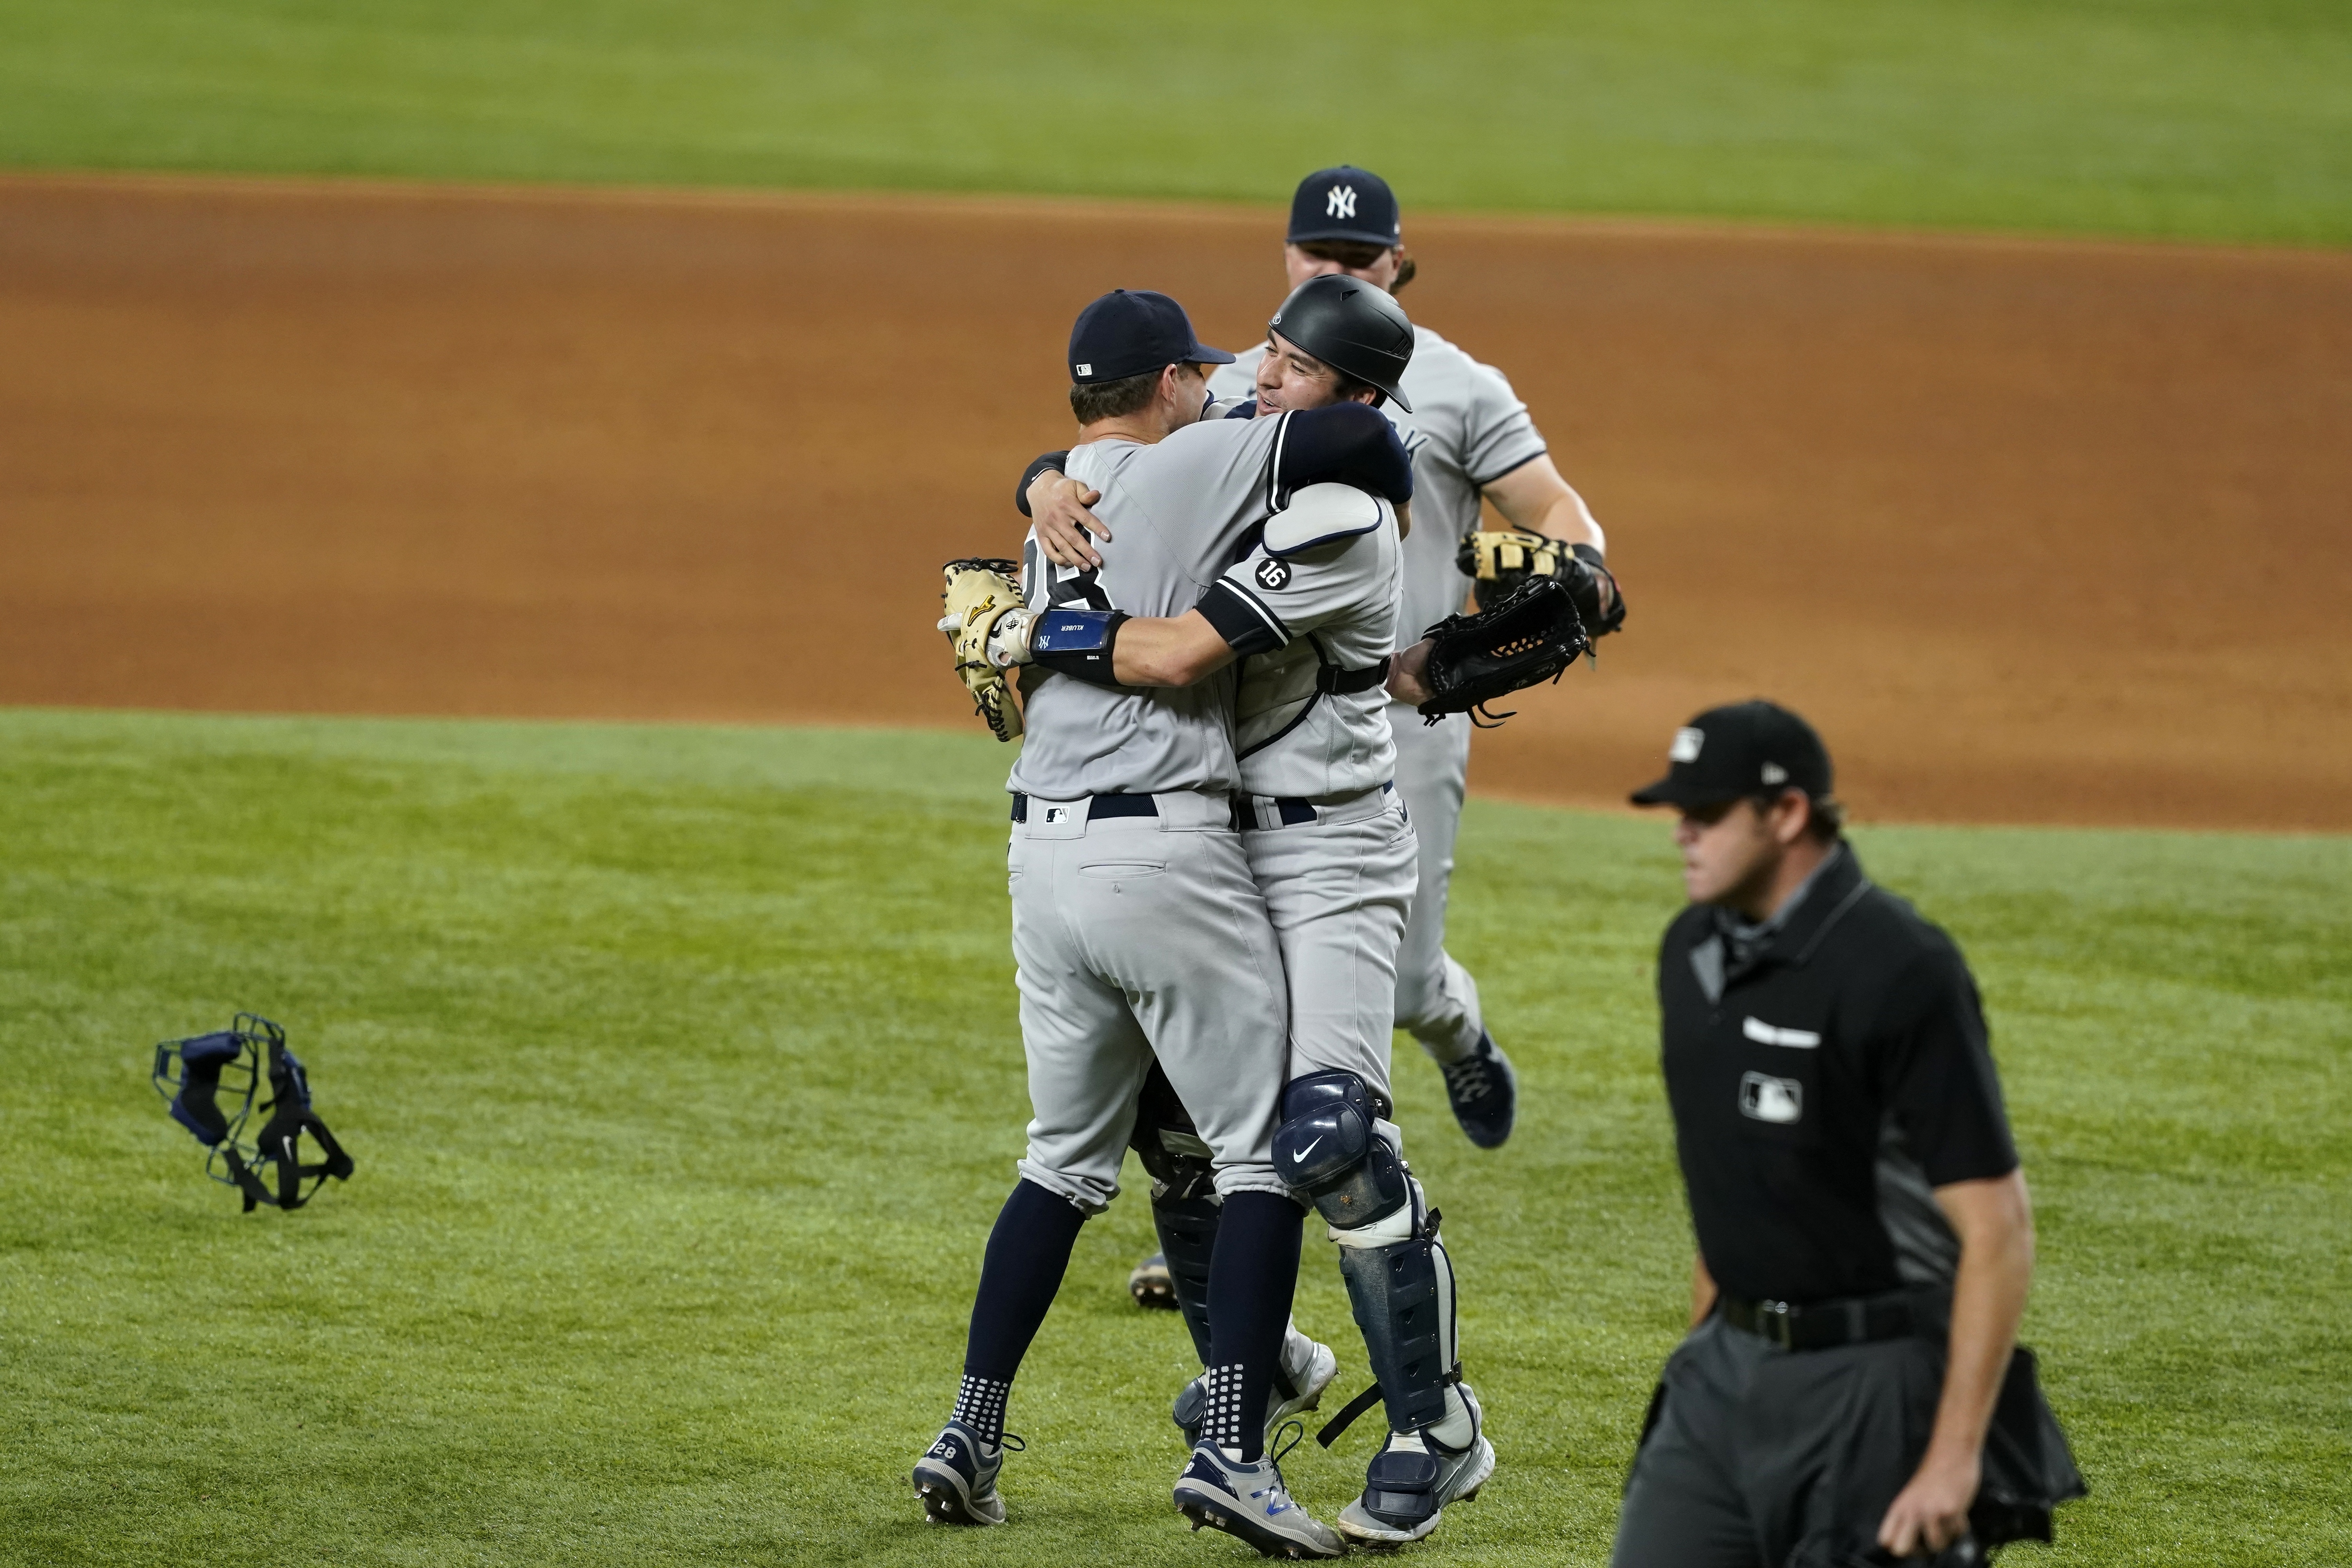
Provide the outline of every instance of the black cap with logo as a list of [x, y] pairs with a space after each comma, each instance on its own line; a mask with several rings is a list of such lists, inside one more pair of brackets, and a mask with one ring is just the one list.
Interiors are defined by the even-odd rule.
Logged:
[[1669, 749], [1670, 768], [1667, 775], [1630, 796], [1635, 805], [1707, 806], [1795, 788], [1818, 801], [1832, 795], [1833, 773], [1829, 755], [1818, 733], [1800, 715], [1771, 702], [1759, 699], [1703, 711], [1676, 731]]
[[1317, 171], [1300, 183], [1294, 195], [1287, 241], [1293, 244], [1315, 240], [1340, 240], [1388, 247], [1401, 243], [1401, 217], [1398, 205], [1388, 184], [1378, 175], [1350, 165]]
[[1078, 315], [1069, 340], [1068, 367], [1074, 383], [1095, 384], [1155, 372], [1171, 363], [1234, 363], [1234, 354], [1201, 344], [1184, 310], [1173, 298], [1153, 291], [1118, 289], [1095, 300]]

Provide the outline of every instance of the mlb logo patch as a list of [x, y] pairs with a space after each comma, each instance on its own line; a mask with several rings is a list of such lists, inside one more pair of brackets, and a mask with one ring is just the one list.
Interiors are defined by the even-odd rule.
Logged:
[[1676, 763], [1690, 763], [1698, 760], [1706, 738], [1703, 731], [1691, 727], [1684, 727], [1677, 731], [1671, 742], [1669, 754], [1670, 762]]
[[1063, 806], [1048, 806], [1045, 813], [1045, 821], [1046, 825], [1056, 825], [1069, 821], [1072, 815], [1069, 808]]
[[1797, 1080], [1783, 1079], [1751, 1071], [1744, 1074], [1739, 1086], [1739, 1104], [1742, 1114], [1758, 1121], [1779, 1124], [1795, 1124], [1802, 1115], [1802, 1084]]

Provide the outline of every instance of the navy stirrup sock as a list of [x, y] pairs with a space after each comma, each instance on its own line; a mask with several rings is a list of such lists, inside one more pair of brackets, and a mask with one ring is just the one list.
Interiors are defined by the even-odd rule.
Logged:
[[1297, 1203], [1283, 1194], [1244, 1191], [1226, 1195], [1218, 1228], [1209, 1288], [1213, 1354], [1210, 1363], [1210, 1402], [1202, 1438], [1239, 1453], [1242, 1463], [1255, 1462], [1263, 1455], [1265, 1417], [1291, 1311], [1302, 1246], [1302, 1213]]
[[1069, 1201], [1024, 1180], [1012, 1191], [992, 1231], [971, 1319], [962, 1392], [954, 1418], [971, 1424], [992, 1447], [1002, 1442], [1004, 1394], [1057, 1292], [1086, 1215]]

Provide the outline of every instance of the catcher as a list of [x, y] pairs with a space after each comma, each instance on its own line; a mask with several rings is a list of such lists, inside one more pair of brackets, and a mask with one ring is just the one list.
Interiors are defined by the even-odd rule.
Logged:
[[[1448, 1504], [1475, 1495], [1496, 1464], [1475, 1394], [1460, 1377], [1451, 1261], [1391, 1115], [1390, 1050], [1396, 958], [1417, 878], [1417, 839], [1389, 781], [1396, 754], [1385, 710], [1390, 697], [1415, 703], [1429, 722], [1561, 675], [1590, 645], [1569, 588], [1551, 578], [1529, 578], [1476, 615], [1451, 616], [1400, 654], [1377, 653], [1394, 639], [1400, 532], [1392, 508], [1349, 486], [1307, 487], [1266, 524], [1261, 542], [1181, 618], [1131, 617], [1116, 611], [1011, 606], [1009, 563], [959, 562], [948, 567], [947, 628], [984, 713], [1012, 712], [1001, 675], [1047, 656], [1099, 658], [1121, 686], [1190, 686], [1239, 661], [1236, 731], [1244, 793], [1237, 804], [1244, 849], [1281, 944], [1290, 998], [1291, 1059], [1276, 1165], [1328, 1224], [1376, 1384], [1323, 1433], [1327, 1445], [1376, 1398], [1386, 1402], [1391, 1435], [1369, 1464], [1364, 1494], [1339, 1515], [1339, 1531], [1365, 1545], [1395, 1545], [1427, 1536]], [[1144, 1107], [1165, 1124], [1138, 1126], [1136, 1139], [1155, 1175], [1154, 1215], [1178, 1304], [1199, 1348], [1207, 1344], [1206, 1278], [1219, 1206], [1181, 1168], [1192, 1139], [1180, 1107], [1162, 1100]], [[1337, 1371], [1329, 1350], [1293, 1332], [1267, 1422], [1315, 1406]], [[1193, 1437], [1205, 1397], [1197, 1383], [1178, 1402], [1175, 1419]]]
[[[1001, 673], [1046, 659], [1061, 673], [1076, 658], [1123, 686], [1192, 686], [1238, 662], [1234, 732], [1244, 793], [1235, 804], [1245, 854], [1277, 933], [1290, 996], [1290, 1068], [1275, 1147], [1276, 1170], [1327, 1220], [1377, 1384], [1324, 1432], [1327, 1443], [1375, 1399], [1386, 1401], [1390, 1433], [1370, 1463], [1363, 1494], [1339, 1515], [1339, 1531], [1369, 1545], [1393, 1545], [1427, 1536], [1448, 1504], [1475, 1495], [1496, 1464], [1475, 1394], [1462, 1380], [1455, 1341], [1453, 1268], [1391, 1116], [1390, 1056], [1398, 952], [1418, 879], [1418, 841], [1392, 786], [1396, 752], [1385, 709], [1391, 693], [1417, 702], [1426, 719], [1467, 710], [1564, 671], [1589, 645], [1570, 589], [1555, 580], [1530, 580], [1476, 616], [1450, 617], [1402, 655], [1392, 654], [1402, 591], [1400, 547], [1406, 525], [1389, 503], [1349, 485], [1304, 485], [1265, 524], [1255, 546], [1179, 617], [1141, 617], [1067, 603], [1034, 610], [1017, 605], [1007, 563], [951, 563], [941, 624], [984, 715], [1011, 711]], [[1276, 333], [1311, 367], [1321, 402], [1391, 397], [1412, 339], [1400, 310], [1382, 293], [1327, 278], [1302, 287], [1276, 320]], [[1181, 1170], [1193, 1139], [1179, 1107], [1154, 1100], [1135, 1136], [1155, 1177], [1154, 1215], [1179, 1306], [1206, 1359], [1206, 1267], [1218, 1234], [1218, 1204]], [[1293, 1333], [1267, 1423], [1315, 1405], [1337, 1371], [1329, 1351]], [[1177, 1400], [1176, 1421], [1196, 1440], [1209, 1394], [1197, 1382]], [[1398, 345], [1391, 363], [1362, 350], [1382, 342]]]

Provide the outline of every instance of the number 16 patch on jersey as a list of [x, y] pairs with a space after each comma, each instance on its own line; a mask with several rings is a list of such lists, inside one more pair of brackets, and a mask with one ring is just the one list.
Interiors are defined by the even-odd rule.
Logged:
[[1252, 575], [1261, 587], [1270, 591], [1278, 591], [1287, 586], [1292, 578], [1292, 568], [1286, 561], [1268, 556], [1259, 563]]

